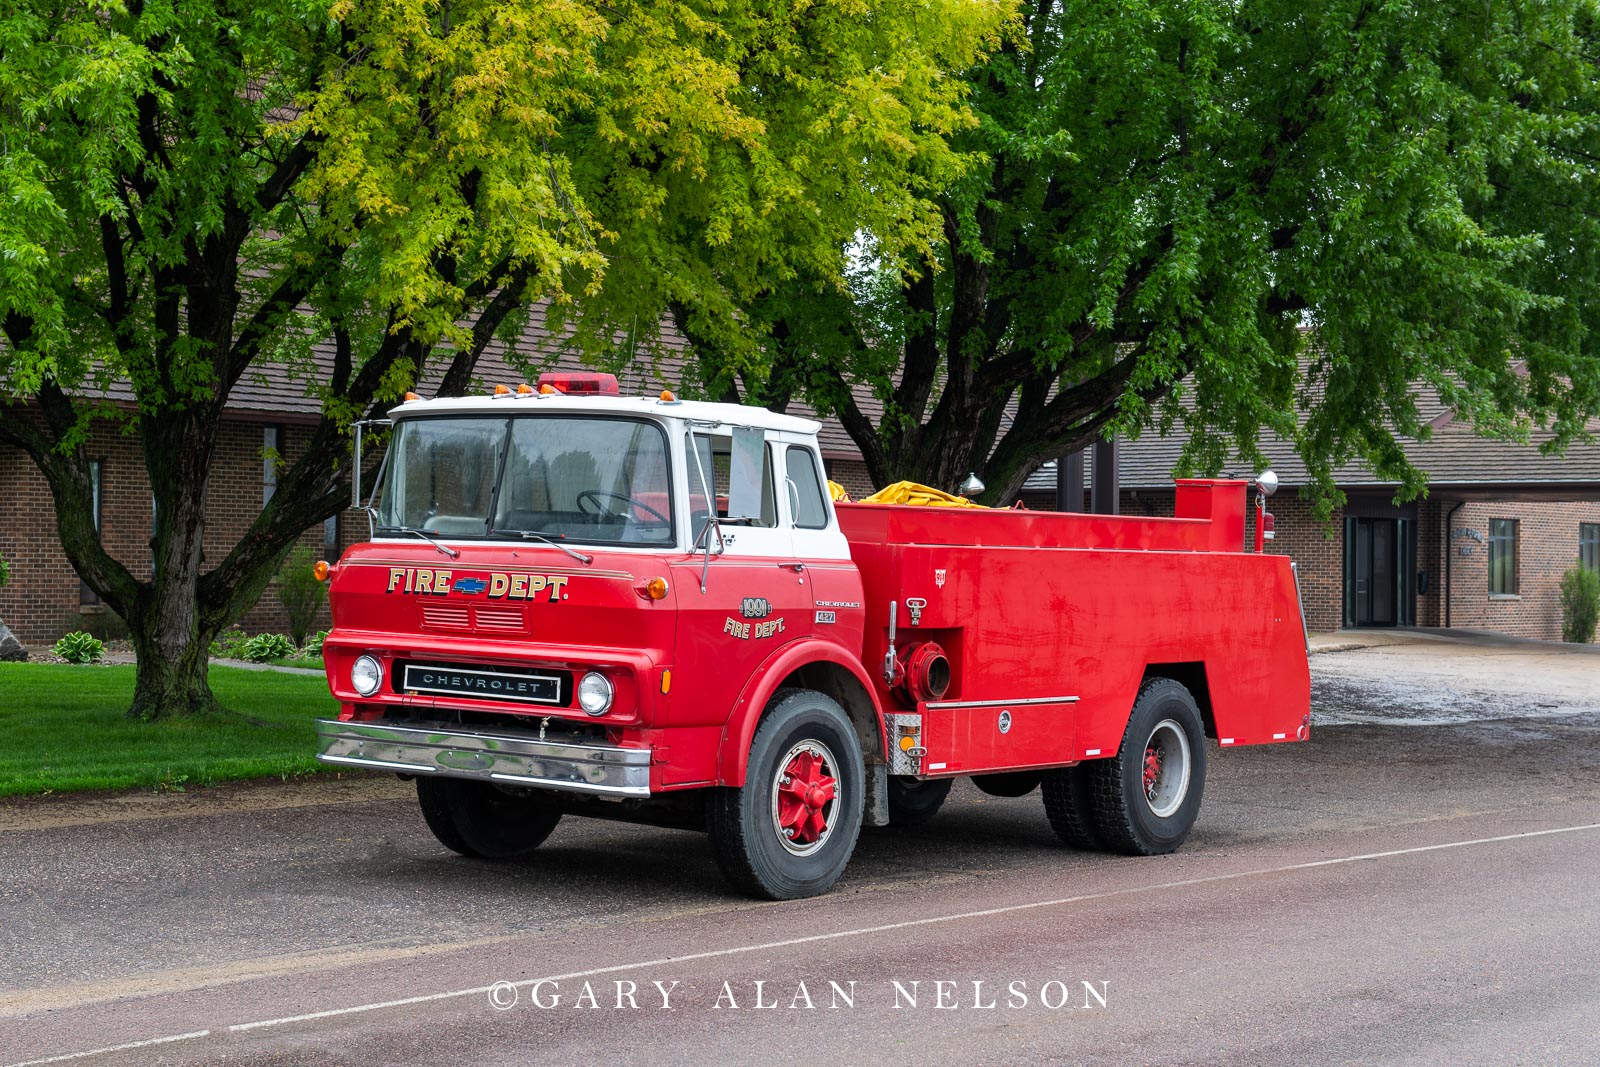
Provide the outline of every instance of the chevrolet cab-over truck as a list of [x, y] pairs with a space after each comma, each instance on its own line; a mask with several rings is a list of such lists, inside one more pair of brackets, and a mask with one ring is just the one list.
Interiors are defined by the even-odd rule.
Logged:
[[368, 507], [373, 534], [328, 569], [333, 625], [322, 650], [340, 717], [317, 723], [322, 761], [414, 777], [423, 818], [441, 844], [465, 856], [504, 861], [532, 853], [567, 814], [705, 830], [719, 868], [743, 892], [780, 900], [826, 892], [844, 872], [862, 827], [928, 819], [960, 776], [1001, 797], [1041, 790], [1049, 823], [1069, 845], [1138, 855], [1171, 852], [1185, 840], [1200, 811], [1208, 749], [1305, 740], [1310, 728], [1305, 624], [1289, 559], [1245, 550], [1247, 481], [1179, 480], [1172, 518], [832, 502], [813, 421], [744, 406], [619, 395], [610, 375], [570, 375], [473, 398], [408, 399], [397, 407]]

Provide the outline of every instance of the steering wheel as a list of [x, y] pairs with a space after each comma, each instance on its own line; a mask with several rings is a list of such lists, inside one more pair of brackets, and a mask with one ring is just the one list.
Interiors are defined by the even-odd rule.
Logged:
[[[670, 525], [670, 520], [652, 507], [624, 494], [595, 489], [589, 489], [579, 493], [576, 498], [576, 503], [580, 511], [598, 516], [628, 517], [623, 513], [612, 511], [599, 503], [601, 498], [624, 501], [629, 507], [646, 513], [664, 525]], [[590, 511], [584, 506], [587, 499], [594, 507], [594, 511]]]

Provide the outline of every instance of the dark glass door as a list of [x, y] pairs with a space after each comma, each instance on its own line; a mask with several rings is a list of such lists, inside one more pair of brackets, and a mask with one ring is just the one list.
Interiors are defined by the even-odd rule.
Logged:
[[1353, 524], [1353, 565], [1349, 572], [1354, 587], [1353, 594], [1354, 622], [1355, 626], [1390, 627], [1397, 625], [1398, 547], [1397, 520], [1385, 518], [1356, 518]]

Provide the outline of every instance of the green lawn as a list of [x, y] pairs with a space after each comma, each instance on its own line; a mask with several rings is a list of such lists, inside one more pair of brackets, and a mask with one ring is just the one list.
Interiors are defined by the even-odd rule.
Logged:
[[52, 792], [131, 788], [176, 789], [226, 780], [290, 776], [316, 771], [313, 719], [338, 713], [322, 677], [212, 666], [209, 675], [213, 691], [226, 706], [262, 723], [258, 725], [238, 717], [219, 717], [198, 721], [131, 722], [123, 717], [134, 689], [133, 665], [93, 666], [0, 663], [0, 796]]

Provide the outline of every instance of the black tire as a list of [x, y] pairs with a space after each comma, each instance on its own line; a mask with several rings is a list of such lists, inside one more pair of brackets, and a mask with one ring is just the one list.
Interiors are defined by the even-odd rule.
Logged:
[[442, 845], [464, 856], [489, 860], [511, 860], [531, 853], [548, 838], [562, 816], [537, 795], [509, 792], [487, 782], [445, 778], [417, 778], [418, 801], [427, 826]]
[[[1128, 855], [1154, 855], [1174, 852], [1186, 838], [1197, 818], [1203, 793], [1206, 757], [1202, 720], [1194, 698], [1181, 683], [1168, 678], [1150, 678], [1142, 684], [1116, 757], [1092, 763], [1095, 829], [1105, 848]], [[1160, 756], [1152, 784], [1145, 781], [1147, 753], [1153, 746]], [[1187, 775], [1176, 762], [1180, 758], [1187, 763]]]
[[1048, 770], [1043, 775], [1042, 792], [1047, 818], [1059, 838], [1066, 844], [1078, 849], [1093, 850], [1103, 847], [1096, 828], [1093, 798], [1093, 765], [1081, 764], [1077, 766]]
[[1019, 771], [976, 775], [972, 777], [973, 784], [981, 791], [988, 795], [1000, 798], [1016, 798], [1028, 795], [1040, 786], [1043, 773], [1038, 771]]
[[933, 779], [921, 780], [907, 776], [891, 776], [888, 781], [888, 801], [891, 826], [910, 826], [925, 823], [937, 813], [948, 796], [953, 784], [952, 779]]
[[[715, 861], [729, 881], [748, 895], [769, 899], [795, 899], [823, 893], [833, 886], [844, 871], [858, 839], [862, 821], [865, 776], [862, 752], [853, 726], [838, 704], [823, 694], [807, 690], [786, 690], [773, 697], [752, 739], [745, 786], [714, 789], [708, 805], [708, 826]], [[817, 806], [790, 793], [780, 797], [785, 770], [811, 775], [819, 791], [833, 783], [831, 797], [814, 794]], [[785, 828], [799, 831], [792, 839], [779, 829], [786, 812], [791, 818]]]

